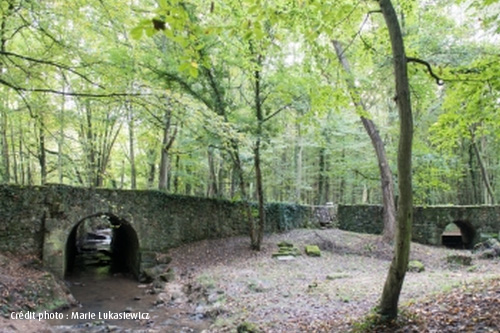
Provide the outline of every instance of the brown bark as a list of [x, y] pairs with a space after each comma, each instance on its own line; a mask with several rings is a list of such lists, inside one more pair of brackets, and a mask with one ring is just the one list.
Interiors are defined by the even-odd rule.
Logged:
[[216, 165], [216, 160], [213, 147], [208, 147], [207, 158], [208, 156], [209, 175], [207, 192], [207, 196], [210, 197], [217, 197], [218, 195], [218, 187], [217, 178]]
[[8, 124], [7, 119], [7, 115], [5, 111], [1, 109], [0, 118], [0, 144], [1, 148], [2, 164], [0, 167], [0, 174], [3, 183], [9, 183], [10, 179], [10, 156], [8, 147], [7, 134], [7, 128]]
[[379, 312], [383, 320], [391, 320], [397, 317], [398, 303], [408, 264], [410, 251], [412, 220], [413, 214], [412, 179], [411, 174], [412, 158], [413, 121], [407, 69], [407, 63], [403, 39], [396, 12], [390, 0], [378, 0], [379, 4], [389, 32], [393, 59], [396, 94], [395, 100], [398, 108], [400, 124], [400, 136], [398, 148], [398, 178], [399, 196], [397, 216], [397, 225], [395, 241], [394, 254], [385, 283], [380, 303]]
[[494, 192], [490, 183], [490, 182], [487, 170], [476, 141], [475, 142], [475, 137], [473, 131], [471, 130], [472, 145], [479, 165], [481, 173], [482, 178], [488, 194], [490, 198], [490, 202], [491, 204], [495, 204], [496, 203], [495, 196]]
[[354, 104], [362, 113], [360, 116], [362, 123], [369, 136], [376, 153], [380, 174], [383, 203], [383, 217], [384, 227], [382, 235], [382, 239], [386, 242], [390, 242], [394, 240], [396, 211], [394, 197], [394, 188], [393, 179], [383, 141], [380, 136], [374, 121], [362, 115], [367, 113], [367, 109], [359, 93], [357, 92], [353, 78], [352, 78], [349, 64], [344, 54], [343, 48], [339, 41], [334, 40], [333, 43], [338, 58], [340, 62], [347, 74], [347, 83], [350, 95]]
[[[257, 137], [254, 149], [254, 161], [256, 182], [258, 206], [259, 218], [258, 229], [255, 241], [252, 245], [253, 250], [260, 250], [265, 226], [265, 217], [264, 196], [262, 175], [260, 155], [261, 139], [264, 119], [262, 107], [261, 92], [260, 82], [261, 78], [259, 69], [254, 72], [255, 86], [255, 106], [257, 122]], [[257, 56], [257, 62], [260, 68], [261, 62], [261, 56]]]
[[177, 132], [176, 128], [171, 134], [171, 111], [166, 109], [164, 118], [163, 136], [161, 150], [160, 162], [159, 171], [159, 184], [158, 186], [159, 190], [167, 190], [168, 186], [169, 156], [169, 151], [174, 142]]
[[129, 140], [130, 161], [131, 175], [131, 189], [136, 189], [137, 187], [136, 182], [137, 174], [135, 160], [135, 145], [134, 147], [135, 139], [135, 120], [131, 104], [127, 101], [128, 117]]

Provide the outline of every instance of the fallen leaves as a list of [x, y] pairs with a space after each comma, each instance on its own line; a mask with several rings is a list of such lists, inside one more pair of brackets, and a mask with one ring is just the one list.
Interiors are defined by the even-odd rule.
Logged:
[[370, 319], [353, 324], [356, 332], [410, 332], [441, 332], [445, 333], [460, 332], [500, 332], [500, 278], [480, 281], [472, 284], [463, 284], [447, 292], [434, 295], [427, 300], [414, 303], [404, 308], [397, 321], [388, 323], [380, 323], [372, 325], [366, 324]]

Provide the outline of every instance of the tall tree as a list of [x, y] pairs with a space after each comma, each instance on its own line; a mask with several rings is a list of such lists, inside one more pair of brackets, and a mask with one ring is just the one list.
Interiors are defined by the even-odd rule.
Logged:
[[397, 215], [397, 224], [394, 251], [394, 256], [391, 263], [382, 294], [379, 312], [384, 320], [391, 320], [397, 317], [398, 311], [398, 302], [409, 260], [412, 222], [413, 217], [412, 166], [413, 119], [407, 67], [407, 59], [405, 51], [403, 38], [397, 15], [390, 0], [379, 0], [379, 5], [385, 20], [389, 33], [393, 57], [394, 73], [396, 95], [395, 100], [398, 108], [400, 125], [399, 132], [400, 136], [398, 148], [398, 179], [399, 197]]
[[347, 74], [347, 84], [353, 103], [358, 110], [363, 125], [370, 138], [377, 157], [379, 167], [383, 204], [383, 221], [384, 225], [382, 238], [386, 242], [392, 242], [394, 238], [396, 210], [394, 198], [394, 189], [393, 178], [386, 152], [384, 143], [374, 122], [369, 116], [366, 106], [356, 88], [349, 64], [345, 56], [343, 48], [339, 41], [335, 40], [333, 42], [336, 53], [342, 66]]

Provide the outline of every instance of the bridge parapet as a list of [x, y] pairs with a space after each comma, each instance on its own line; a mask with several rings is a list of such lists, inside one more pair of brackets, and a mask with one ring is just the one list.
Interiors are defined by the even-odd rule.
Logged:
[[[62, 185], [23, 187], [3, 184], [0, 188], [0, 251], [36, 254], [42, 258], [44, 265], [60, 276], [64, 276], [68, 264], [67, 255], [76, 251], [68, 244], [74, 241], [75, 228], [86, 219], [95, 216], [107, 216], [127, 226], [126, 237], [137, 237], [138, 251], [129, 262], [134, 262], [135, 257], [139, 258], [137, 264], [140, 268], [141, 253], [165, 252], [170, 248], [186, 243], [206, 239], [248, 234], [248, 228], [243, 212], [243, 207], [240, 202], [174, 195], [168, 195], [159, 191], [143, 191], [81, 188]], [[310, 221], [311, 208], [291, 204], [271, 203], [266, 206], [267, 217], [266, 232], [276, 232], [303, 226]]]
[[[438, 245], [442, 245], [441, 241], [441, 237], [447, 225], [454, 222], [461, 230], [463, 235], [470, 238], [469, 245], [472, 246], [479, 241], [481, 233], [498, 233], [500, 229], [500, 206], [483, 205], [473, 206], [455, 206], [448, 205], [444, 206], [418, 206], [414, 207], [413, 217], [412, 240], [423, 244]], [[345, 230], [357, 232], [370, 233], [378, 234], [382, 232], [383, 224], [382, 220], [383, 208], [379, 205], [339, 205], [338, 210], [339, 228]]]

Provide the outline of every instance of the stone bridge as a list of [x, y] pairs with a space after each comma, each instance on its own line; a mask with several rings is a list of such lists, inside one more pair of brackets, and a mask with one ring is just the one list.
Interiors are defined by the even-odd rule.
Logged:
[[[98, 218], [109, 223], [113, 232], [111, 248], [113, 253], [119, 253], [119, 261], [136, 276], [149, 265], [153, 265], [157, 252], [164, 253], [170, 248], [186, 243], [205, 239], [226, 237], [247, 234], [248, 229], [243, 216], [243, 208], [241, 203], [222, 200], [170, 195], [157, 191], [142, 191], [80, 188], [61, 185], [52, 185], [37, 187], [6, 186], [0, 186], [0, 251], [24, 254], [33, 254], [41, 258], [45, 267], [60, 277], [64, 276], [75, 258], [78, 227], [86, 220]], [[310, 221], [311, 207], [282, 204], [268, 204], [266, 208], [267, 214], [266, 232], [277, 232], [304, 226], [304, 221]]]
[[[52, 185], [37, 187], [26, 187], [3, 185], [0, 189], [0, 251], [35, 255], [42, 259], [43, 266], [62, 278], [73, 263], [77, 249], [77, 230], [88, 219], [99, 219], [108, 223], [113, 231], [112, 253], [116, 253], [121, 264], [136, 276], [145, 268], [154, 264], [156, 254], [185, 243], [207, 239], [247, 234], [248, 228], [243, 215], [243, 205], [238, 202], [193, 197], [170, 195], [157, 191], [142, 191], [80, 188], [61, 185]], [[500, 229], [500, 206], [432, 206], [414, 208], [413, 240], [424, 244], [443, 245], [442, 235], [447, 225], [454, 224], [460, 229], [464, 247], [471, 247], [479, 241], [481, 233], [498, 233]], [[318, 207], [273, 203], [266, 206], [266, 233], [279, 232], [297, 228], [328, 223], [328, 215], [335, 217], [334, 222], [340, 229], [368, 233], [380, 233], [382, 229], [382, 206], [342, 205], [322, 208], [318, 215]]]
[[[498, 236], [500, 229], [500, 206], [456, 206], [449, 205], [445, 206], [438, 206], [414, 207], [412, 233], [412, 240], [419, 243], [433, 245], [443, 245], [443, 235], [446, 235], [445, 230], [449, 225], [455, 225], [455, 228], [459, 230], [459, 235], [461, 242], [463, 248], [471, 248], [481, 240], [481, 235], [494, 234]], [[338, 225], [340, 229], [359, 232], [379, 234], [382, 230], [382, 207], [377, 205], [338, 205]]]

